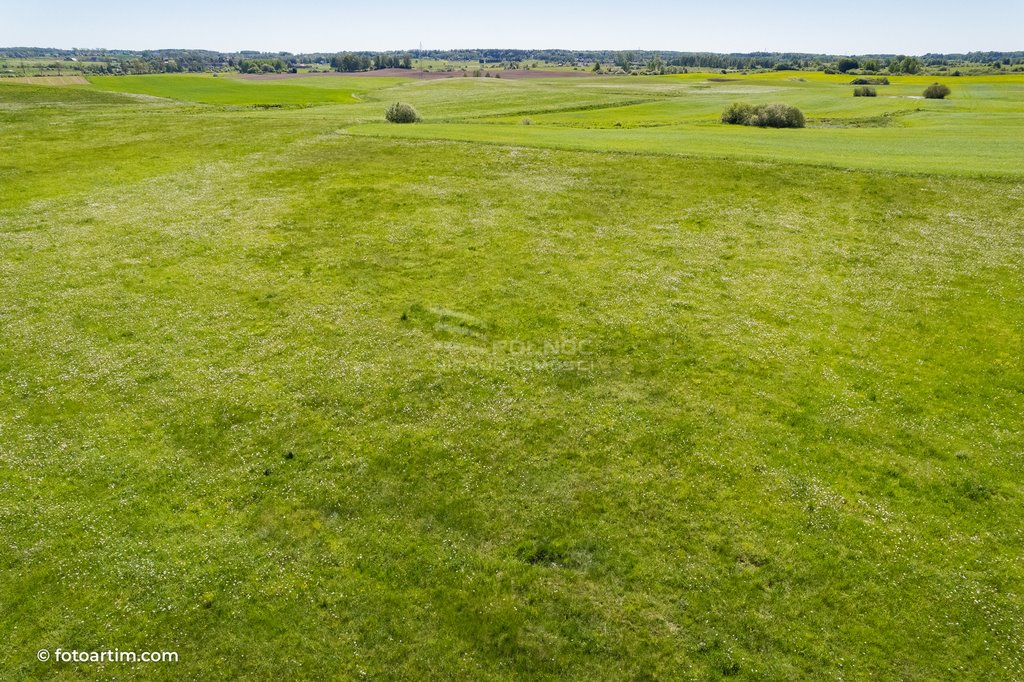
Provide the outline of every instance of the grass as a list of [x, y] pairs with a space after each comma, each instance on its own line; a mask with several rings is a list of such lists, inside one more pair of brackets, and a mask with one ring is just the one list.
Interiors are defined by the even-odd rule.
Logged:
[[89, 79], [97, 89], [115, 92], [126, 92], [197, 103], [231, 105], [312, 105], [330, 103], [353, 103], [359, 101], [361, 94], [374, 89], [393, 86], [403, 81], [398, 78], [333, 77], [269, 80], [249, 80], [238, 77], [203, 75], [161, 75], [123, 77], [117, 76], [93, 76]]
[[[761, 131], [715, 126], [710, 98], [799, 102], [810, 118], [855, 119], [911, 109], [881, 96], [856, 110], [848, 87], [826, 79], [712, 85], [780, 90], [707, 94], [689, 77], [524, 81], [359, 82], [361, 101], [331, 103], [358, 85], [197, 78], [203, 85], [127, 78], [86, 86], [0, 85], [0, 276], [6, 287], [0, 305], [0, 618], [7, 636], [0, 671], [10, 679], [317, 679], [322, 677], [404, 679], [1016, 679], [1024, 676], [1021, 541], [1024, 300], [1024, 178], [1009, 158], [1022, 119], [1012, 111], [1018, 81], [961, 79], [948, 102], [929, 103], [888, 127]], [[34, 652], [57, 649], [177, 650], [178, 664], [40, 664]], [[390, 128], [372, 122], [395, 100], [412, 102], [429, 123]], [[963, 146], [928, 156], [929, 133]], [[308, 108], [254, 110], [253, 102]], [[513, 122], [532, 107], [530, 127]]]
[[[401, 129], [373, 123], [351, 129], [352, 133], [550, 147], [567, 149], [709, 156], [755, 160], [780, 160], [837, 167], [906, 172], [1017, 175], [1024, 148], [1019, 98], [1024, 89], [1024, 77], [1007, 77], [996, 86], [991, 79], [953, 83], [954, 95], [948, 102], [919, 99], [928, 78], [895, 78], [875, 99], [853, 98], [848, 78], [834, 77], [792, 81], [792, 76], [770, 74], [711, 83], [703, 73], [641, 80], [625, 78], [595, 79], [579, 84], [520, 82], [490, 86], [506, 99], [524, 99], [534, 104], [503, 116], [491, 116], [470, 110], [455, 116], [410, 89], [409, 98], [430, 125]], [[757, 104], [781, 101], [800, 107], [808, 117], [809, 131], [753, 131], [718, 125], [721, 112], [734, 100]], [[550, 105], [542, 98], [551, 89], [564, 93], [558, 105]], [[529, 115], [532, 126], [519, 126], [523, 115]], [[567, 104], [564, 94], [572, 93], [572, 104]]]

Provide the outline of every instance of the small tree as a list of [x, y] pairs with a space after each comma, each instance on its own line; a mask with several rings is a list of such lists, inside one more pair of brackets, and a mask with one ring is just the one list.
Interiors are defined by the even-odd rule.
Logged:
[[903, 72], [911, 75], [919, 73], [923, 67], [922, 61], [916, 57], [906, 57], [903, 61]]
[[410, 105], [397, 102], [388, 107], [385, 113], [386, 120], [392, 123], [415, 123], [421, 120], [417, 111]]
[[924, 92], [924, 97], [930, 99], [945, 99], [951, 92], [949, 88], [946, 85], [935, 83], [926, 88]]
[[846, 57], [838, 60], [836, 68], [841, 73], [845, 73], [851, 70], [859, 68], [860, 64], [856, 59]]
[[896, 74], [903, 73], [912, 75], [919, 73], [923, 66], [921, 60], [915, 57], [905, 56], [899, 56], [890, 61], [888, 68], [891, 73]]

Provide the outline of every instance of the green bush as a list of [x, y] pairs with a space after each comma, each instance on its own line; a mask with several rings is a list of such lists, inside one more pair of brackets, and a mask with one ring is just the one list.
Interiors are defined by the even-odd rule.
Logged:
[[946, 86], [938, 83], [934, 83], [926, 88], [924, 92], [924, 97], [930, 99], [944, 99], [951, 93], [950, 89]]
[[397, 102], [388, 107], [385, 113], [386, 120], [392, 123], [415, 123], [421, 120], [417, 111], [410, 105]]
[[786, 104], [777, 103], [760, 106], [756, 114], [754, 124], [761, 127], [786, 128], [802, 128], [806, 125], [804, 116], [798, 108]]
[[721, 119], [722, 123], [731, 124], [748, 125], [747, 121], [753, 116], [755, 108], [751, 104], [735, 103], [728, 107], [722, 115]]
[[780, 103], [758, 105], [756, 106], [740, 103], [734, 103], [723, 113], [721, 119], [723, 123], [762, 127], [783, 128], [803, 128], [805, 124], [805, 118], [803, 114], [798, 108]]
[[854, 90], [854, 97], [876, 97], [877, 95], [876, 88], [868, 86], [863, 87], [856, 87]]

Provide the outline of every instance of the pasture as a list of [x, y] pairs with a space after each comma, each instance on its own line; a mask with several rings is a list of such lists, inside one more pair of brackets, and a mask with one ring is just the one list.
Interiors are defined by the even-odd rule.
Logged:
[[200, 74], [181, 75], [161, 74], [146, 76], [96, 76], [89, 78], [96, 89], [113, 92], [131, 93], [204, 104], [239, 105], [260, 105], [269, 107], [306, 106], [331, 103], [342, 104], [360, 101], [359, 94], [367, 91], [396, 85], [403, 80], [395, 78], [319, 77], [265, 81], [247, 80], [226, 75]]
[[[0, 566], [0, 678], [29, 680], [130, 679], [1019, 679], [1024, 676], [1024, 365], [1024, 77], [947, 78], [949, 100], [914, 99], [936, 78], [897, 77], [874, 98], [854, 98], [847, 77], [784, 72], [714, 79], [713, 74], [557, 79], [312, 77], [265, 81], [205, 76], [96, 77], [84, 86], [0, 82]], [[721, 125], [718, 115], [735, 101], [793, 103], [807, 114], [807, 129], [773, 130]], [[178, 663], [124, 665], [38, 662], [37, 649], [178, 651]], [[415, 105], [423, 123], [386, 125], [383, 109], [396, 100]]]

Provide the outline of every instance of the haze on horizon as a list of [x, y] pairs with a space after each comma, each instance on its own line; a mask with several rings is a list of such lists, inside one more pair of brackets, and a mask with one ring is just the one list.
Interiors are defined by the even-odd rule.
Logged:
[[333, 52], [349, 50], [408, 50], [421, 44], [427, 49], [490, 48], [638, 49], [725, 52], [769, 51], [841, 54], [910, 54], [1024, 50], [1019, 26], [1024, 25], [1024, 4], [1016, 0], [996, 0], [975, 13], [947, 0], [920, 1], [863, 0], [854, 7], [806, 0], [790, 0], [785, 7], [759, 0], [737, 0], [727, 3], [661, 1], [633, 6], [601, 0], [570, 5], [524, 0], [516, 6], [483, 6], [463, 0], [430, 3], [397, 0], [387, 5], [346, 5], [320, 0], [309, 0], [293, 9], [282, 3], [234, 0], [206, 3], [184, 0], [171, 6], [112, 0], [97, 5], [68, 0], [33, 3], [0, 0], [0, 46], [130, 49], [191, 48], [232, 52], [242, 50], [305, 52]]

